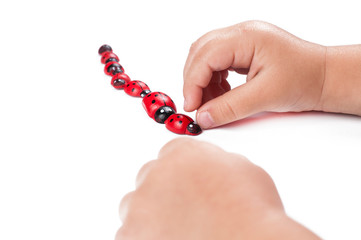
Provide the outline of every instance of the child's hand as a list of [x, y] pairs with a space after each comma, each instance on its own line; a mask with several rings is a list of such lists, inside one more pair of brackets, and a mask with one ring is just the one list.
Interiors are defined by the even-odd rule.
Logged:
[[204, 142], [200, 142], [187, 138], [180, 138], [172, 141], [164, 146], [160, 152], [158, 159], [150, 162], [143, 166], [137, 177], [136, 190], [126, 195], [123, 199], [120, 206], [120, 215], [124, 225], [118, 231], [116, 239], [121, 240], [178, 240], [261, 239], [318, 239], [315, 235], [286, 216], [279, 196], [272, 180], [264, 170], [254, 165], [242, 156], [226, 152], [215, 146]]
[[[325, 47], [302, 40], [273, 25], [267, 23], [251, 21], [210, 32], [199, 39], [192, 45], [184, 70], [184, 83], [185, 111], [191, 111], [198, 109], [197, 120], [203, 129], [218, 126], [264, 111], [282, 112], [289, 111], [305, 111], [314, 110], [349, 113], [361, 115], [361, 52], [361, 46], [350, 48], [339, 48]], [[233, 70], [242, 74], [247, 74], [247, 83], [229, 91], [230, 87], [227, 81], [228, 70]]]

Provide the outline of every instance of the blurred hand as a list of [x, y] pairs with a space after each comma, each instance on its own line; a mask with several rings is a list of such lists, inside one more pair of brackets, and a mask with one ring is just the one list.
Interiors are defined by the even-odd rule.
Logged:
[[136, 190], [126, 195], [120, 203], [120, 214], [123, 224], [116, 236], [116, 240], [200, 240], [267, 239], [318, 239], [315, 235], [286, 216], [279, 196], [272, 180], [264, 170], [248, 161], [245, 157], [235, 154], [226, 152], [211, 144], [186, 138], [181, 138], [172, 141], [165, 145], [159, 153], [158, 159], [149, 162], [143, 166], [138, 174], [136, 182]]

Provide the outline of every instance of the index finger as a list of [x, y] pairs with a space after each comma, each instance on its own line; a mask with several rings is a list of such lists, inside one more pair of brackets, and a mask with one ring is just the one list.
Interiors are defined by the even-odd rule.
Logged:
[[201, 104], [203, 89], [208, 86], [214, 71], [221, 71], [230, 68], [249, 68], [251, 64], [254, 51], [254, 45], [247, 36], [242, 25], [237, 25], [214, 31], [207, 35], [207, 34], [202, 37], [193, 44], [187, 59], [184, 70], [184, 80], [183, 93], [185, 100], [184, 111], [192, 111], [198, 108]]

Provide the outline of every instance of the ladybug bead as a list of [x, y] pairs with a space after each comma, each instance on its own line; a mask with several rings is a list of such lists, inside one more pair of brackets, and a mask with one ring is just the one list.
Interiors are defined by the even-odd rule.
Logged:
[[108, 76], [113, 76], [117, 74], [118, 73], [123, 73], [124, 71], [123, 67], [117, 62], [115, 61], [111, 61], [113, 62], [108, 62], [105, 66], [104, 70], [105, 74], [110, 75]]
[[149, 116], [157, 122], [160, 123], [164, 123], [167, 118], [171, 115], [175, 113], [176, 113], [176, 107], [172, 99], [167, 95], [163, 93], [159, 92], [152, 92], [144, 97], [142, 103], [144, 108]]
[[187, 126], [185, 134], [190, 135], [198, 135], [203, 132], [202, 131], [202, 130], [199, 125], [193, 122], [193, 123], [188, 124], [188, 126]]
[[128, 82], [126, 86], [124, 87], [124, 91], [129, 95], [135, 97], [143, 97], [147, 94], [150, 93], [150, 90], [148, 86], [144, 82], [136, 80], [135, 80]]
[[98, 53], [101, 55], [106, 52], [112, 52], [112, 49], [109, 45], [105, 44], [103, 45], [99, 48]]
[[109, 62], [113, 61], [118, 62], [119, 62], [119, 59], [117, 55], [112, 52], [106, 52], [102, 55], [101, 59], [101, 63], [106, 64]]
[[111, 85], [116, 89], [124, 89], [124, 92], [131, 96], [143, 98], [142, 104], [149, 117], [159, 123], [165, 124], [167, 129], [177, 134], [197, 135], [201, 133], [202, 131], [199, 125], [194, 122], [193, 119], [183, 114], [176, 114], [177, 109], [172, 99], [167, 95], [161, 92], [151, 92], [147, 84], [141, 81], [135, 80], [132, 81], [128, 75], [124, 73], [124, 68], [119, 63], [119, 59], [110, 46], [105, 44], [99, 48], [98, 52], [101, 56], [101, 63], [105, 64], [104, 71], [106, 75], [112, 76]]
[[131, 80], [127, 74], [123, 73], [118, 73], [112, 77], [111, 83], [114, 88], [119, 89], [123, 89]]
[[194, 123], [193, 119], [183, 114], [174, 114], [170, 116], [169, 116], [167, 120], [165, 122], [166, 128], [171, 131], [178, 134], [197, 135], [201, 133], [202, 131], [198, 124]]

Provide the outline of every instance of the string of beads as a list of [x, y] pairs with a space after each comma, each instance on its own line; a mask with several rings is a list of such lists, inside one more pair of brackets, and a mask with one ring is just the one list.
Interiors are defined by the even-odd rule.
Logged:
[[186, 115], [177, 113], [176, 107], [172, 99], [168, 95], [161, 92], [152, 92], [146, 83], [138, 80], [131, 80], [129, 76], [125, 74], [124, 69], [119, 63], [119, 59], [110, 46], [105, 44], [100, 47], [98, 52], [101, 56], [101, 63], [105, 64], [104, 73], [112, 77], [111, 84], [115, 89], [122, 90], [130, 96], [143, 98], [142, 104], [149, 117], [157, 122], [165, 125], [167, 129], [177, 134], [195, 135], [199, 135], [202, 131], [199, 125], [194, 122], [193, 119]]

